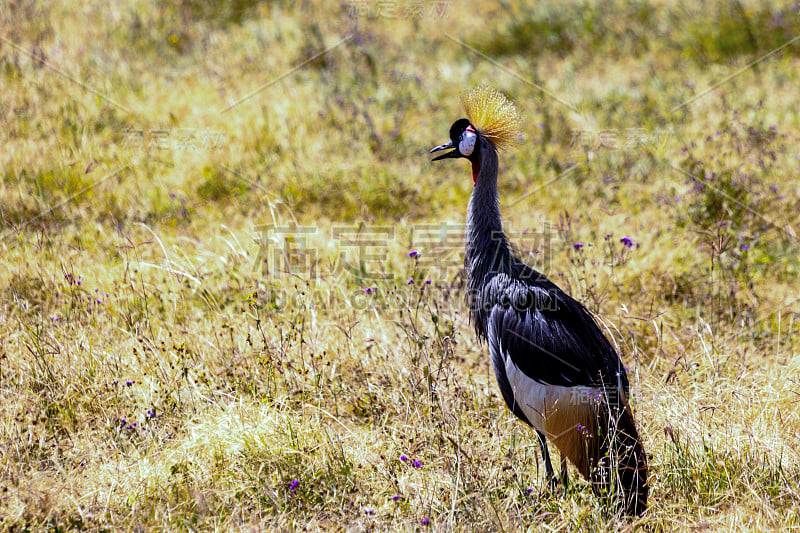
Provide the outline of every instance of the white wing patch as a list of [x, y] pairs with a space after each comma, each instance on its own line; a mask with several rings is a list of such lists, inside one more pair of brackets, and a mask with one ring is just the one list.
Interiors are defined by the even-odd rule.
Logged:
[[[601, 389], [587, 386], [566, 386], [546, 384], [532, 379], [521, 371], [506, 352], [505, 357], [505, 367], [507, 378], [512, 389], [515, 400], [533, 426], [550, 438], [557, 438], [562, 431], [565, 419], [583, 418], [577, 415], [593, 408], [597, 404]], [[580, 431], [576, 424], [574, 431]]]
[[[512, 394], [513, 409], [519, 409], [535, 429], [543, 433], [558, 449], [563, 457], [567, 457], [573, 463], [584, 478], [588, 479], [601, 453], [608, 416], [601, 387], [580, 385], [570, 386], [548, 384], [534, 380], [521, 371], [512, 359], [495, 334], [493, 322], [489, 321], [488, 327], [489, 345], [493, 363], [503, 364], [503, 368], [499, 369], [504, 375]], [[547, 360], [539, 363], [547, 365]]]

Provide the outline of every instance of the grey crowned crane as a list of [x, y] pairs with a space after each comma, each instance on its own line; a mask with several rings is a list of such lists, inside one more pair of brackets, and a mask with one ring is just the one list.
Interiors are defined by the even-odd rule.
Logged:
[[648, 496], [647, 461], [629, 403], [629, 380], [620, 358], [587, 309], [540, 273], [525, 264], [515, 256], [502, 228], [497, 189], [498, 167], [498, 148], [504, 148], [517, 141], [519, 120], [514, 105], [495, 89], [479, 88], [461, 98], [468, 118], [458, 119], [449, 130], [450, 141], [432, 149], [431, 153], [447, 149], [453, 149], [433, 159], [466, 158], [472, 165], [474, 187], [469, 203], [467, 216], [465, 268], [470, 314], [479, 341], [487, 343], [499, 389], [512, 413], [536, 430], [549, 483], [557, 483], [547, 446], [548, 438], [561, 452], [562, 482], [567, 483], [567, 457], [590, 483], [594, 492], [628, 515], [641, 515], [646, 509]]

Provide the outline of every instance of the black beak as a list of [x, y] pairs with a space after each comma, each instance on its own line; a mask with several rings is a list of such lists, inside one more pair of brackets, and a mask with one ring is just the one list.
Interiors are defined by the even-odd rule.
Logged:
[[[436, 161], [448, 158], [456, 158], [461, 156], [457, 148], [450, 152], [440, 155], [432, 159], [432, 161]], [[429, 153], [433, 153], [442, 150], [448, 149], [454, 147], [452, 140], [447, 142], [432, 149]]]

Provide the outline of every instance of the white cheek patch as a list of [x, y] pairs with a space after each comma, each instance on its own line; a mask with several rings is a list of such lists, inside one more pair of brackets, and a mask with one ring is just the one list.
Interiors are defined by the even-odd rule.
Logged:
[[462, 135], [460, 140], [458, 149], [461, 154], [465, 156], [469, 156], [473, 151], [476, 143], [477, 137], [476, 133], [468, 130], [465, 130]]

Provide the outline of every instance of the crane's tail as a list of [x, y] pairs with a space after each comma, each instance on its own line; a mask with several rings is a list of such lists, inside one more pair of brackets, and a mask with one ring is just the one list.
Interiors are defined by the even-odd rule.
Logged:
[[649, 489], [647, 475], [648, 469], [646, 456], [630, 407], [626, 405], [620, 409], [614, 409], [607, 413], [607, 432], [601, 446], [600, 459], [593, 473], [592, 485], [597, 495], [607, 497], [616, 508], [631, 516], [640, 516], [646, 511]]

